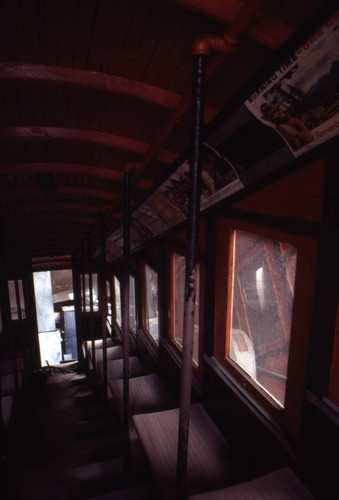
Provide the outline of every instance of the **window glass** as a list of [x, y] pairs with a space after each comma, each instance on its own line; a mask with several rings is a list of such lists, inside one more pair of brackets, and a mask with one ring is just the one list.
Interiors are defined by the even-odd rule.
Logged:
[[13, 280], [8, 281], [9, 298], [10, 304], [11, 318], [12, 320], [16, 320], [19, 318], [16, 297], [15, 288], [15, 284]]
[[151, 268], [147, 265], [145, 265], [145, 272], [146, 294], [146, 327], [148, 331], [156, 342], [158, 342], [159, 336], [158, 305], [158, 276], [156, 272]]
[[[184, 309], [185, 287], [185, 273], [186, 265], [184, 256], [177, 253], [173, 253], [174, 277], [174, 281], [173, 285], [174, 291], [174, 310], [172, 313], [174, 321], [174, 325], [172, 325], [172, 338], [178, 346], [182, 349], [183, 345], [183, 327]], [[200, 278], [199, 267], [198, 265], [196, 276], [196, 298], [194, 323], [193, 348], [192, 359], [197, 365], [199, 361], [199, 304]]]
[[111, 290], [109, 282], [106, 279], [106, 284], [107, 302], [107, 320], [111, 326], [112, 313], [111, 294]]
[[120, 282], [116, 276], [114, 276], [114, 281], [115, 301], [115, 310], [116, 316], [115, 314], [116, 323], [121, 327], [122, 320], [121, 313], [121, 297]]
[[84, 275], [85, 295], [85, 311], [90, 313], [91, 309], [91, 297], [92, 295], [93, 309], [94, 313], [99, 311], [99, 305], [98, 282], [98, 276], [95, 272], [91, 275], [92, 279], [92, 289], [90, 292], [90, 277], [89, 273]]
[[80, 277], [81, 285], [81, 311], [83, 312], [85, 311], [84, 300], [84, 276], [82, 273]]
[[228, 345], [228, 355], [234, 361], [282, 405], [284, 406], [289, 349], [293, 302], [297, 252], [294, 246], [286, 243], [243, 231], [235, 230], [234, 235], [234, 264], [232, 291], [232, 313], [230, 341]]
[[90, 299], [89, 280], [89, 274], [85, 274], [84, 277], [85, 296], [85, 310], [86, 312], [90, 312]]
[[131, 274], [129, 277], [129, 324], [131, 329], [135, 332], [136, 332], [136, 305], [135, 296], [136, 298], [135, 291], [135, 280], [134, 278]]
[[95, 273], [93, 273], [92, 276], [92, 293], [93, 307], [93, 311], [95, 312], [99, 311], [99, 302], [98, 283], [98, 275]]
[[18, 280], [19, 299], [20, 301], [21, 319], [26, 319], [25, 301], [24, 296], [23, 284], [22, 280]]

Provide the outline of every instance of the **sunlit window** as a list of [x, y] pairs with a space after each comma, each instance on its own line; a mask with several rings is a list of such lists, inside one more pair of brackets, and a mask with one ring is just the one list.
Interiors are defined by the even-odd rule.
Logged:
[[275, 400], [284, 406], [288, 363], [297, 254], [296, 248], [290, 244], [243, 231], [237, 230], [234, 233], [234, 251], [232, 297], [232, 310], [231, 331], [227, 348], [227, 355], [269, 393]]
[[[172, 329], [172, 339], [181, 350], [183, 346], [183, 328], [184, 310], [185, 288], [185, 280], [186, 260], [184, 256], [175, 252], [173, 255], [173, 281], [172, 286], [174, 295], [172, 304], [172, 316], [173, 320]], [[197, 277], [196, 284], [196, 298], [194, 323], [193, 348], [192, 359], [197, 365], [199, 362], [199, 307], [200, 277], [199, 268], [198, 266], [196, 276]]]
[[136, 294], [135, 285], [135, 279], [131, 274], [129, 277], [129, 322], [130, 328], [134, 331], [132, 332], [136, 332], [136, 303], [135, 296], [136, 298], [135, 292]]
[[112, 312], [111, 293], [111, 289], [110, 285], [108, 281], [106, 281], [106, 285], [107, 303], [107, 320], [110, 325], [112, 324]]
[[11, 318], [13, 320], [22, 320], [26, 319], [26, 312], [24, 294], [23, 288], [23, 284], [22, 280], [10, 280], [8, 282], [9, 298], [10, 302]]
[[159, 320], [158, 316], [159, 312], [158, 307], [158, 275], [152, 268], [145, 264], [145, 274], [146, 296], [146, 327], [148, 331], [156, 342], [158, 342], [159, 336]]
[[98, 275], [95, 273], [91, 274], [92, 286], [90, 290], [90, 275], [85, 273], [84, 278], [85, 300], [85, 311], [90, 313], [91, 309], [91, 299], [93, 306], [93, 312], [99, 311], [99, 305], [98, 282]]
[[92, 276], [92, 293], [93, 307], [93, 311], [95, 312], [99, 311], [99, 301], [98, 282], [98, 275], [95, 273], [93, 273]]
[[121, 327], [122, 322], [121, 309], [121, 294], [120, 283], [119, 279], [115, 276], [114, 277], [114, 282], [115, 302], [115, 320], [119, 327]]

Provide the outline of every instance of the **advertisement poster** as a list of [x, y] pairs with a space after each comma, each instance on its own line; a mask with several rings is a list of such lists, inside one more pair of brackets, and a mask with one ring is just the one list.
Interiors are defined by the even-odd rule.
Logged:
[[[189, 188], [189, 163], [186, 159], [176, 170], [133, 214], [133, 220], [132, 225], [134, 233], [138, 235], [137, 240], [141, 242], [156, 236], [181, 223], [187, 218], [188, 212]], [[200, 203], [201, 211], [205, 209], [243, 187], [236, 171], [232, 164], [207, 144], [203, 144], [202, 151], [201, 180], [201, 194]]]
[[326, 141], [339, 133], [339, 11], [320, 28], [252, 94], [245, 103], [247, 107], [261, 122], [274, 129], [284, 140], [294, 156], [298, 156]]

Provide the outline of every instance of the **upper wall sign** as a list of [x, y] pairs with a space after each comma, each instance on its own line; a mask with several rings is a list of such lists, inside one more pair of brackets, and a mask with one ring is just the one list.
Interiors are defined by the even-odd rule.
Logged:
[[245, 104], [252, 113], [261, 121], [278, 132], [284, 140], [294, 156], [299, 156], [339, 133], [339, 11], [321, 27], [251, 95]]

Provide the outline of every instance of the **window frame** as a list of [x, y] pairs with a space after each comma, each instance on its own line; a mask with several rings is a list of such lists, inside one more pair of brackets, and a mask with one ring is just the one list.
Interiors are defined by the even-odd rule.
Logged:
[[[160, 279], [160, 274], [157, 266], [146, 259], [142, 261], [141, 270], [141, 297], [142, 301], [141, 314], [141, 327], [147, 338], [152, 344], [156, 351], [160, 351], [159, 350], [161, 335], [160, 305], [160, 295], [159, 291]], [[146, 266], [155, 272], [157, 276], [157, 284], [158, 292], [157, 296], [158, 306], [158, 338], [156, 341], [147, 327], [147, 302], [146, 279]]]
[[[10, 313], [9, 316], [9, 320], [14, 323], [24, 323], [28, 321], [27, 314], [27, 298], [25, 280], [21, 278], [8, 278], [7, 281], [7, 285], [8, 301]], [[15, 308], [12, 315], [12, 310], [10, 290], [9, 285], [10, 282], [13, 282], [14, 288], [14, 292]], [[17, 314], [18, 318], [12, 318], [13, 314]]]
[[112, 327], [113, 310], [112, 305], [112, 291], [111, 282], [110, 278], [106, 277], [105, 281], [106, 289], [107, 310], [106, 313], [106, 325], [108, 329], [111, 335]]
[[[100, 273], [96, 271], [94, 272], [84, 271], [81, 275], [81, 312], [86, 316], [101, 316], [101, 290], [100, 281], [101, 277]], [[98, 310], [94, 310], [93, 304], [94, 306], [93, 295], [94, 291], [93, 284], [93, 276], [96, 275], [97, 283]], [[90, 290], [90, 294], [88, 297], [88, 303], [86, 300], [86, 281], [88, 281], [88, 290]]]
[[[234, 377], [240, 384], [245, 395], [250, 398], [254, 398], [264, 410], [268, 411], [279, 424], [290, 431], [293, 435], [298, 436], [300, 430], [302, 409], [306, 385], [306, 376], [313, 307], [318, 245], [315, 239], [271, 227], [256, 224], [234, 219], [218, 218], [217, 223], [215, 302], [214, 355], [228, 373]], [[234, 230], [241, 230], [289, 243], [297, 247], [297, 257], [289, 352], [286, 386], [285, 403], [283, 407], [276, 401], [235, 363], [231, 358], [227, 358], [227, 345], [229, 334], [231, 330], [232, 306], [232, 284], [234, 253], [234, 245], [233, 234]]]
[[[114, 314], [111, 315], [117, 328], [118, 328], [120, 332], [122, 328], [122, 291], [121, 280], [118, 275], [117, 273], [113, 273], [112, 276], [112, 283], [111, 288], [113, 292], [114, 304], [114, 308], [112, 309], [112, 313], [113, 313], [114, 310]], [[115, 285], [115, 280], [117, 280], [119, 284], [120, 302], [120, 320], [118, 320], [117, 309], [118, 306], [117, 301], [117, 295]]]
[[[172, 246], [169, 252], [170, 266], [170, 311], [168, 329], [168, 338], [171, 344], [177, 353], [182, 357], [182, 348], [176, 340], [174, 335], [175, 323], [175, 282], [176, 284], [175, 275], [175, 254], [183, 256], [186, 261], [186, 256], [184, 251], [177, 247]], [[198, 256], [197, 263], [199, 266], [199, 328], [198, 351], [198, 364], [192, 357], [192, 366], [195, 374], [201, 377], [202, 373], [203, 344], [204, 334], [204, 311], [205, 269], [204, 260]]]
[[[134, 337], [136, 337], [137, 332], [138, 328], [138, 312], [137, 291], [137, 282], [136, 277], [133, 272], [132, 274], [130, 271], [129, 276], [129, 288], [130, 292], [129, 303], [129, 329], [133, 336]], [[134, 281], [134, 292], [135, 312], [135, 331], [132, 327], [130, 322], [131, 296], [131, 277]]]

